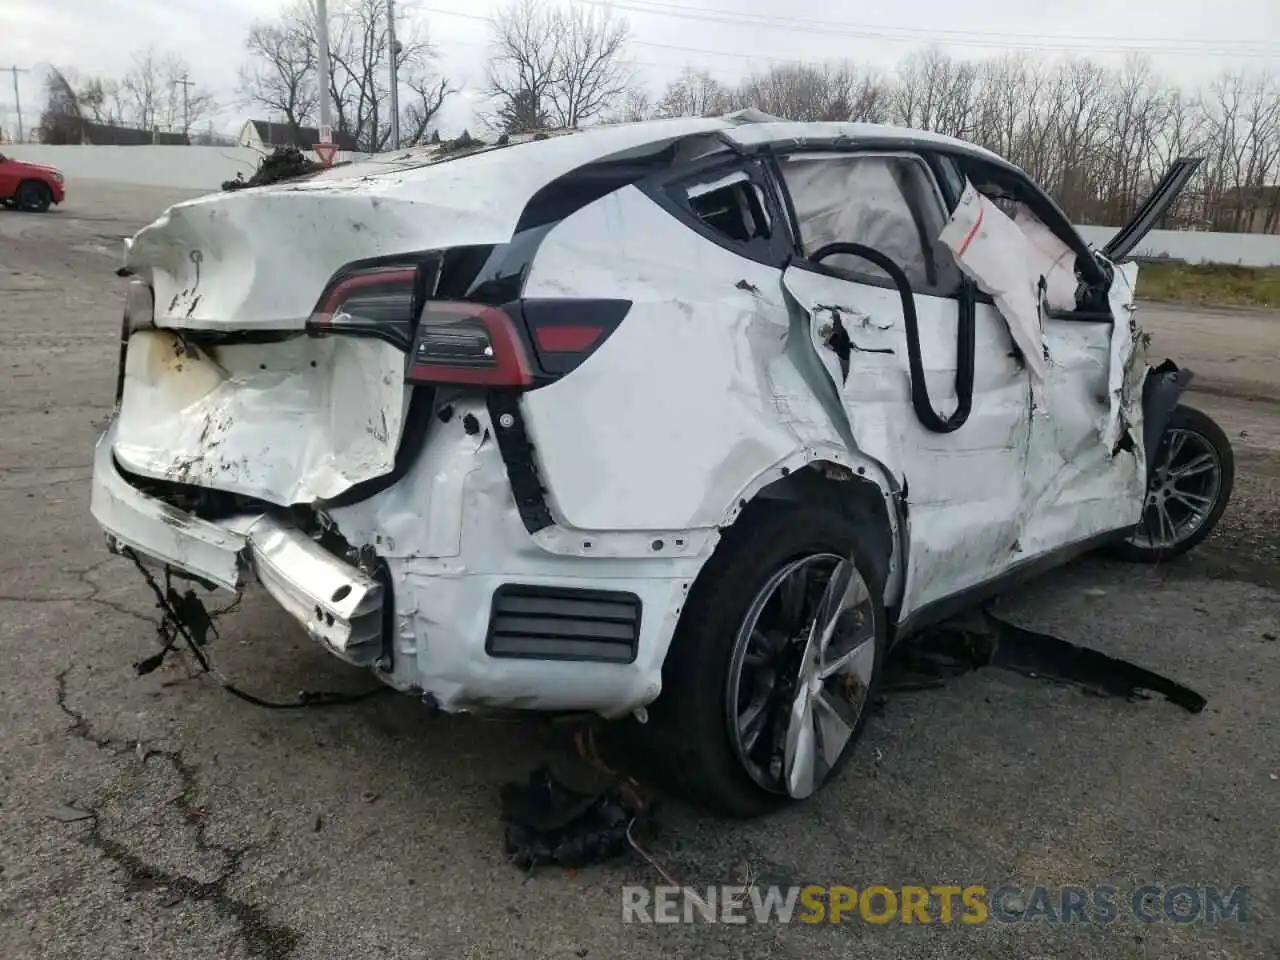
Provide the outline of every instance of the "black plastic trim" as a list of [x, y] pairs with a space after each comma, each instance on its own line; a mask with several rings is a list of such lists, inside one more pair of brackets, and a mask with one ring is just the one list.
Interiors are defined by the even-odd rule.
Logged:
[[1146, 476], [1150, 477], [1159, 445], [1169, 420], [1182, 395], [1190, 385], [1194, 375], [1191, 370], [1178, 367], [1172, 360], [1166, 360], [1151, 369], [1144, 384], [1142, 401], [1143, 415], [1143, 443], [1146, 456]]
[[1159, 219], [1177, 199], [1202, 162], [1203, 158], [1182, 157], [1177, 159], [1127, 223], [1120, 229], [1102, 249], [1102, 254], [1113, 263], [1124, 260], [1150, 231]]
[[529, 441], [517, 394], [509, 391], [490, 391], [487, 395], [487, 406], [496, 435], [499, 451], [507, 470], [508, 478], [519, 514], [528, 532], [533, 534], [555, 523], [545, 499], [545, 490], [537, 471], [533, 446]]
[[1050, 319], [1067, 322], [1090, 323], [1101, 323], [1114, 325], [1115, 319], [1111, 311], [1070, 310], [1049, 309], [1045, 311], [1045, 315]]
[[639, 645], [642, 605], [638, 595], [627, 592], [517, 584], [503, 584], [494, 591], [485, 643], [485, 653], [494, 658], [629, 664], [635, 662]]

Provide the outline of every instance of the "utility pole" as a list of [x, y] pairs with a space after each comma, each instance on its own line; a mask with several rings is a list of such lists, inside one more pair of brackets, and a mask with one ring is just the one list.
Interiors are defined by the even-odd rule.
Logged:
[[315, 0], [315, 8], [317, 20], [317, 63], [319, 76], [317, 82], [319, 97], [319, 122], [322, 134], [327, 130], [331, 130], [332, 122], [330, 96], [329, 40], [327, 0]]
[[400, 147], [398, 96], [398, 58], [401, 48], [395, 33], [395, 0], [387, 0], [388, 27], [390, 51], [390, 149], [394, 151]]
[[188, 139], [190, 122], [189, 115], [189, 88], [195, 84], [188, 79], [188, 75], [184, 73], [181, 79], [175, 80], [175, 84], [179, 84], [183, 86], [183, 137]]
[[15, 65], [8, 68], [12, 75], [16, 110], [17, 114], [18, 138], [16, 142], [20, 143], [25, 141], [25, 137], [23, 129], [22, 117], [18, 77], [18, 73], [25, 73], [30, 72], [23, 68], [19, 68]]

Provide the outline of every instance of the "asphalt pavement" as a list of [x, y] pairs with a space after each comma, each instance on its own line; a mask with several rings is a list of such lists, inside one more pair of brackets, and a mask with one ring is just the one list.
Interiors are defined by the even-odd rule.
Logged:
[[[638, 855], [577, 872], [516, 870], [502, 854], [497, 794], [501, 782], [522, 777], [551, 747], [546, 727], [529, 719], [431, 718], [414, 699], [391, 696], [324, 710], [267, 711], [233, 698], [180, 662], [138, 679], [130, 665], [155, 650], [152, 603], [133, 568], [109, 554], [88, 509], [91, 450], [112, 402], [123, 282], [113, 276], [120, 241], [180, 196], [166, 191], [79, 183], [64, 207], [44, 216], [0, 213], [0, 582], [0, 957], [333, 960], [340, 958], [575, 958], [934, 957], [1273, 958], [1280, 954], [1277, 884], [1280, 860], [1280, 546], [1280, 396], [1276, 396], [1280, 315], [1142, 308], [1156, 345], [1203, 374], [1191, 402], [1218, 417], [1237, 446], [1237, 495], [1218, 533], [1191, 557], [1150, 569], [1087, 558], [1003, 599], [998, 610], [1014, 622], [1130, 659], [1195, 687], [1210, 704], [1197, 716], [1160, 701], [1129, 703], [986, 668], [933, 689], [894, 696], [872, 720], [844, 777], [801, 808], [754, 823], [721, 823], [669, 802], [646, 849], [664, 873], [696, 887], [751, 878], [755, 884], [1069, 886], [1248, 887], [1247, 918], [1210, 923], [876, 923], [732, 925], [622, 923], [623, 884], [662, 884], [659, 869]], [[253, 591], [225, 619], [215, 654], [225, 674], [262, 695], [286, 699], [299, 689], [364, 689], [369, 680], [316, 647], [269, 599]]]

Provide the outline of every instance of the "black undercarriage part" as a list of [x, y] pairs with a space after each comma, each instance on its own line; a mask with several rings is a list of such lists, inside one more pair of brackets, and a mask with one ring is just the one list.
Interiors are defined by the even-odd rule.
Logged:
[[1137, 665], [1052, 636], [1018, 627], [983, 610], [941, 625], [903, 643], [891, 660], [884, 690], [889, 693], [937, 687], [950, 678], [990, 665], [1027, 676], [1075, 685], [1097, 695], [1121, 697], [1132, 700], [1147, 699], [1149, 693], [1157, 694], [1191, 713], [1199, 713], [1207, 703], [1204, 697], [1183, 685]]

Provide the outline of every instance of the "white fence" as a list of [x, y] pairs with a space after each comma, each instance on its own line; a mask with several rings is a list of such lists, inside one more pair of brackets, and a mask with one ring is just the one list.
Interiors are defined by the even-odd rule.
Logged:
[[[55, 146], [35, 144], [16, 144], [0, 146], [0, 152], [15, 158], [55, 166], [68, 178], [70, 194], [74, 197], [74, 181], [79, 179], [193, 190], [218, 190], [222, 182], [243, 173], [246, 178], [253, 173], [262, 155], [253, 149], [240, 147], [174, 146]], [[1194, 263], [1237, 264], [1247, 266], [1280, 266], [1280, 235], [1270, 235], [1164, 231], [1152, 231], [1134, 253], [1139, 256], [1170, 257]], [[1078, 227], [1086, 240], [1101, 247], [1118, 229], [1101, 226]], [[368, 155], [339, 153], [334, 161], [358, 159]]]
[[[1255, 267], [1280, 266], [1280, 235], [1155, 230], [1147, 235], [1134, 252], [1135, 257], [1168, 257], [1194, 263], [1228, 264]], [[1078, 230], [1087, 242], [1101, 246], [1115, 234], [1118, 228], [1098, 226], [1078, 226]]]
[[[207, 146], [58, 146], [39, 144], [0, 144], [0, 153], [17, 159], [57, 167], [67, 180], [69, 196], [74, 197], [76, 179], [144, 186], [156, 186], [181, 190], [219, 190], [223, 181], [234, 179], [239, 172], [247, 179], [256, 169], [264, 154], [251, 148]], [[334, 162], [360, 158], [367, 155], [338, 153]], [[312, 160], [317, 159], [313, 153], [305, 152]]]

